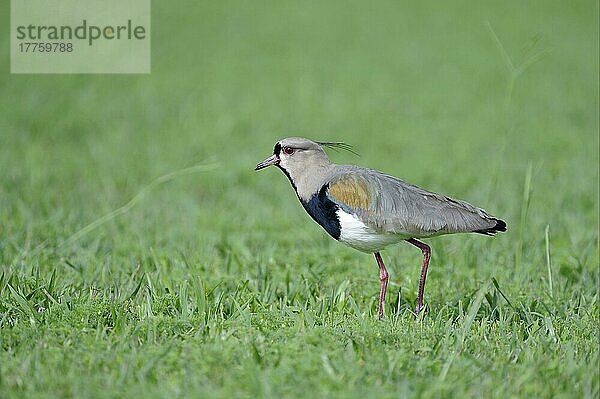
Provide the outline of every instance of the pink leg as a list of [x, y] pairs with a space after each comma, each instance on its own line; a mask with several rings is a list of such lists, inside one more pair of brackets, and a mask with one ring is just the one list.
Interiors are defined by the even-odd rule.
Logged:
[[430, 257], [431, 248], [428, 245], [413, 238], [405, 240], [415, 246], [421, 249], [424, 258], [420, 277], [419, 287], [415, 312], [417, 316], [423, 308], [423, 300], [425, 283]]
[[389, 275], [386, 269], [383, 261], [379, 252], [375, 252], [374, 255], [376, 259], [379, 268], [380, 280], [380, 291], [378, 311], [378, 317], [381, 321], [383, 317], [383, 306], [385, 299]]

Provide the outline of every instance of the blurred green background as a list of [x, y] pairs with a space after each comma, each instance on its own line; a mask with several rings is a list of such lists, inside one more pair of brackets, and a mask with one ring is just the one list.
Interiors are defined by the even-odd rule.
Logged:
[[[0, 263], [0, 394], [7, 396], [117, 396], [152, 395], [270, 396], [337, 395], [532, 396], [593, 397], [598, 394], [598, 175], [598, 2], [418, 2], [156, 2], [152, 2], [152, 73], [148, 75], [10, 75], [8, 29], [2, 29], [0, 76]], [[510, 231], [495, 238], [460, 236], [431, 240], [434, 254], [425, 297], [431, 312], [421, 323], [413, 321], [409, 311], [416, 294], [420, 253], [404, 245], [385, 251], [392, 274], [386, 324], [374, 322], [378, 279], [374, 259], [332, 242], [304, 213], [285, 177], [275, 169], [255, 174], [252, 167], [271, 153], [275, 141], [288, 135], [351, 143], [360, 154], [331, 153], [334, 162], [359, 164], [387, 172], [428, 189], [469, 201], [506, 220]], [[185, 176], [153, 189], [135, 207], [67, 246], [59, 245], [80, 229], [127, 202], [156, 177], [199, 163], [216, 161], [220, 166], [214, 171]], [[494, 277], [510, 301], [488, 299], [476, 314], [477, 333], [461, 353], [448, 331], [463, 331], [461, 321], [477, 290]], [[549, 291], [547, 252], [550, 256], [554, 291]], [[331, 303], [331, 319], [315, 304]], [[1, 5], [3, 20], [9, 21], [8, 3]], [[363, 356], [344, 357], [360, 346]], [[450, 369], [438, 379], [450, 357]]]

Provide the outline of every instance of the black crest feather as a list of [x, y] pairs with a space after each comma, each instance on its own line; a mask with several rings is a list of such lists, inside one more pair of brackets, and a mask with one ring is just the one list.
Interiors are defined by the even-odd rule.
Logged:
[[341, 150], [349, 152], [357, 156], [360, 156], [354, 149], [352, 145], [342, 142], [317, 142], [318, 144], [322, 146], [333, 150], [337, 152]]

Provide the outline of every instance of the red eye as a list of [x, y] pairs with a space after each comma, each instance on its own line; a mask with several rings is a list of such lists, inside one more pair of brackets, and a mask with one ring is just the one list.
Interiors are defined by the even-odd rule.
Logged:
[[287, 155], [291, 155], [294, 154], [295, 150], [294, 148], [288, 147], [283, 147], [282, 152]]

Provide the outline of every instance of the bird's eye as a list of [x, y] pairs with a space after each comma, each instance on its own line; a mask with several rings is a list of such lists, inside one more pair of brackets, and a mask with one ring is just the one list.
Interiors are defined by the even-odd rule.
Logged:
[[291, 155], [295, 153], [295, 149], [290, 147], [283, 147], [282, 152], [287, 155]]

